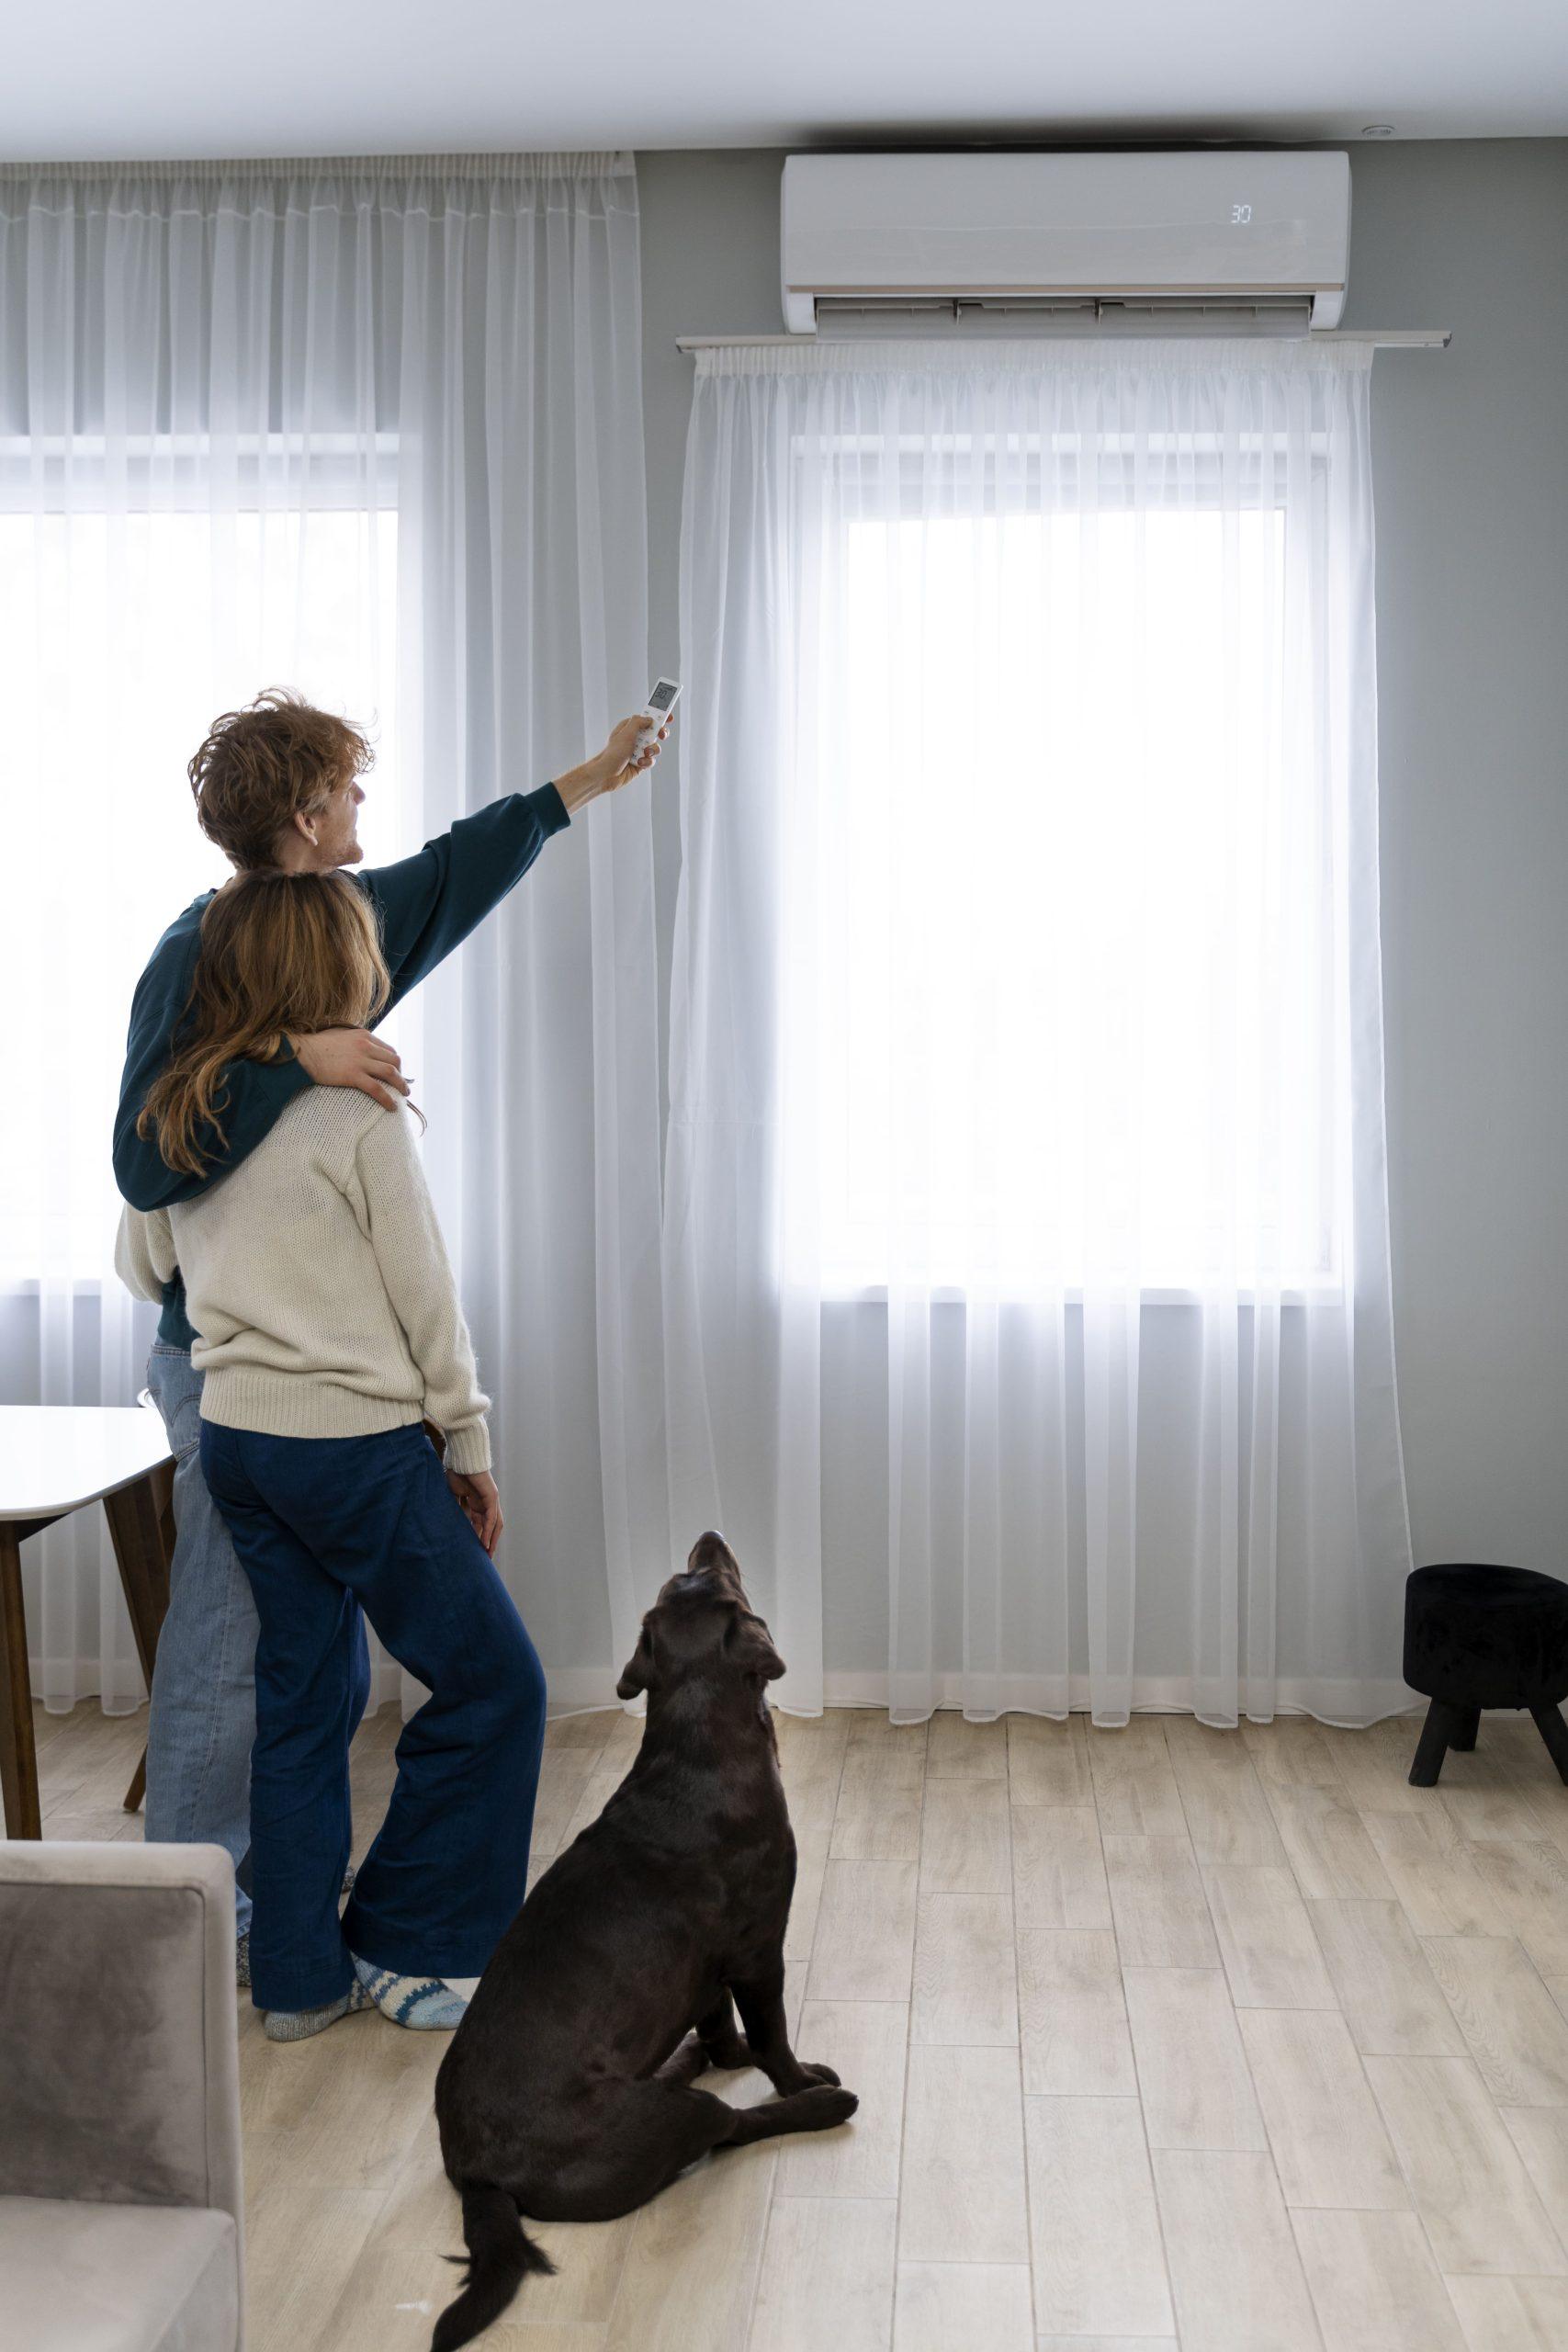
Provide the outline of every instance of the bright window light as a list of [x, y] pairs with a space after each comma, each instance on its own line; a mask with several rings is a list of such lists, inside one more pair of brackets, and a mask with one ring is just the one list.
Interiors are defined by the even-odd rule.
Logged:
[[1223, 1282], [1318, 1284], [1335, 1278], [1337, 1082], [1320, 1010], [1335, 934], [1326, 820], [1286, 738], [1285, 518], [1270, 505], [914, 517], [854, 514], [816, 542], [797, 657], [795, 797], [785, 810], [781, 1234], [784, 1279], [833, 1296], [900, 1284], [1026, 1298], [1103, 1281], [1184, 1292]]
[[17, 468], [0, 504], [0, 647], [6, 649], [3, 765], [7, 915], [0, 954], [8, 1012], [0, 1035], [0, 1098], [7, 1103], [7, 1148], [0, 1159], [0, 1275], [27, 1282], [48, 1271], [93, 1283], [102, 1274], [118, 1208], [110, 1163], [111, 1135], [133, 988], [162, 932], [196, 894], [222, 883], [231, 869], [197, 828], [185, 766], [215, 717], [270, 684], [287, 684], [367, 726], [378, 753], [360, 828], [368, 863], [400, 854], [395, 728], [389, 689], [396, 615], [396, 512], [389, 506], [214, 513], [185, 497], [166, 510], [112, 514], [54, 493], [28, 508]]

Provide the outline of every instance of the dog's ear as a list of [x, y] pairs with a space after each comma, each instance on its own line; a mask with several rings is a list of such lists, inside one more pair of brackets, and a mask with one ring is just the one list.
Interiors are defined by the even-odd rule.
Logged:
[[616, 1685], [617, 1696], [623, 1701], [629, 1701], [650, 1688], [655, 1679], [655, 1665], [652, 1642], [646, 1621], [633, 1654]]
[[724, 1646], [725, 1661], [743, 1673], [770, 1681], [781, 1678], [787, 1670], [773, 1644], [766, 1626], [761, 1619], [737, 1610], [726, 1635]]

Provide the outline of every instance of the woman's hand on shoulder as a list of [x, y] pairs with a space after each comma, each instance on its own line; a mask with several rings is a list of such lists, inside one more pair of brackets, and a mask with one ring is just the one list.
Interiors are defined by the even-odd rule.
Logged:
[[448, 1485], [489, 1555], [492, 1557], [504, 1524], [499, 1494], [493, 1476], [488, 1472], [463, 1474], [448, 1470], [446, 1474]]

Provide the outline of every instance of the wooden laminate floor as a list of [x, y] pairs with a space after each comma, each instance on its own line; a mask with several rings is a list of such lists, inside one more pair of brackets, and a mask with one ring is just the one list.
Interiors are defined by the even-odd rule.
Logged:
[[[1408, 1787], [1412, 1722], [1352, 1734], [1291, 1719], [1227, 1735], [1169, 1716], [1108, 1732], [1030, 1719], [895, 1729], [876, 1714], [839, 1712], [779, 1726], [802, 1866], [787, 1953], [800, 2052], [833, 2064], [862, 2100], [853, 2123], [830, 2134], [758, 2145], [701, 2165], [646, 2211], [612, 2226], [540, 2228], [559, 2275], [526, 2285], [490, 2352], [1540, 2352], [1568, 2344], [1568, 1800], [1528, 1718], [1485, 1718], [1477, 1752], [1449, 1758], [1438, 1790]], [[241, 2016], [253, 2352], [424, 2352], [433, 2313], [453, 2292], [457, 2212], [440, 2171], [429, 2101], [444, 2041], [359, 2017], [299, 2047], [268, 2045], [247, 2005]], [[140, 1836], [119, 1807], [146, 1717], [108, 1722], [86, 1707], [39, 1722], [46, 1837]], [[552, 1724], [538, 1815], [539, 1866], [595, 1814], [631, 1758], [638, 1726], [613, 1713]], [[372, 1834], [390, 1780], [397, 1719], [387, 1710], [363, 1727], [353, 1763], [363, 1838]], [[707, 2079], [738, 2101], [770, 2095], [750, 2075]]]

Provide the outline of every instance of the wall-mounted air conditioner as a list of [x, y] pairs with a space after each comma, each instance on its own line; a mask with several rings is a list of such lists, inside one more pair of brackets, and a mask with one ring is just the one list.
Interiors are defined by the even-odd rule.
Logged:
[[1348, 279], [1350, 176], [1346, 153], [1202, 152], [1155, 153], [818, 153], [788, 157], [782, 187], [782, 271], [784, 322], [790, 332], [924, 334], [945, 329], [1021, 333], [1037, 325], [1066, 332], [1300, 333], [1337, 324]]

